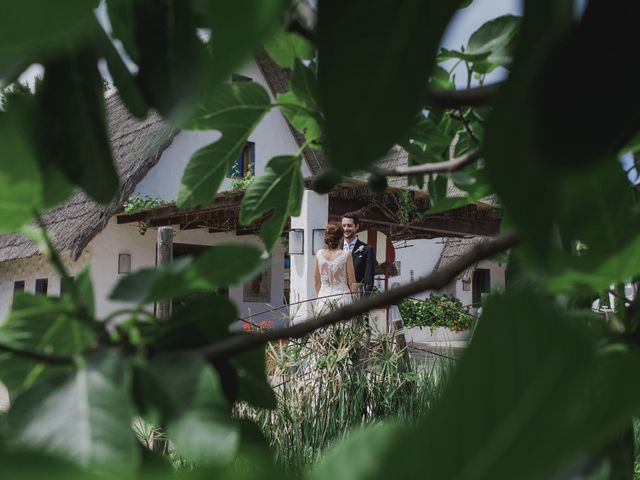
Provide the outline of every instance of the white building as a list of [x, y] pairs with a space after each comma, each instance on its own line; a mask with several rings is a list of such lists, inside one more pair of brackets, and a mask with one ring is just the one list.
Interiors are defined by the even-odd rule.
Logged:
[[[96, 297], [96, 315], [102, 319], [123, 305], [109, 299], [109, 294], [123, 274], [118, 272], [121, 256], [130, 260], [131, 271], [156, 264], [156, 227], [167, 224], [175, 228], [174, 255], [195, 254], [203, 247], [230, 241], [260, 245], [256, 227], [238, 227], [236, 215], [242, 194], [219, 194], [211, 204], [191, 210], [178, 210], [173, 204], [184, 168], [194, 152], [217, 139], [220, 133], [175, 131], [154, 114], [141, 121], [132, 118], [117, 96], [107, 98], [107, 110], [113, 155], [122, 182], [120, 198], [110, 206], [98, 205], [81, 193], [76, 194], [66, 203], [46, 213], [43, 219], [58, 250], [73, 276], [86, 266], [90, 269]], [[448, 235], [492, 235], [498, 233], [499, 215], [483, 206], [472, 205], [455, 212], [447, 212], [407, 225], [394, 218], [394, 188], [383, 194], [372, 194], [363, 183], [355, 180], [342, 183], [327, 196], [305, 190], [301, 217], [291, 219], [290, 228], [303, 233], [304, 250], [301, 254], [288, 256], [283, 243], [273, 249], [274, 264], [257, 282], [229, 287], [228, 295], [239, 307], [241, 317], [253, 316], [252, 321], [275, 318], [269, 309], [274, 308], [286, 314], [286, 304], [314, 298], [312, 271], [314, 248], [314, 233], [323, 229], [328, 220], [339, 220], [343, 212], [356, 210], [361, 213], [363, 227], [383, 231], [395, 238], [409, 238], [415, 246], [397, 251], [402, 274], [389, 282], [405, 282], [431, 272], [443, 254], [443, 239], [425, 240]], [[0, 320], [8, 316], [14, 292], [22, 290], [56, 296], [64, 289], [60, 279], [33, 242], [17, 234], [0, 235]], [[301, 144], [301, 135], [294, 131], [278, 110], [272, 109], [262, 120], [250, 137], [247, 152], [258, 176], [272, 156], [296, 154]], [[273, 96], [286, 90], [289, 73], [278, 67], [268, 57], [260, 56], [239, 72], [265, 87]], [[122, 215], [123, 204], [133, 195], [157, 197], [168, 204], [137, 213]], [[322, 168], [322, 157], [307, 148], [303, 165], [303, 175], [308, 178]], [[503, 285], [503, 270], [491, 268], [491, 285]], [[426, 193], [413, 191], [416, 202], [427, 205]], [[309, 312], [304, 302], [295, 312], [303, 317]], [[143, 236], [139, 231], [140, 220], [151, 226]], [[468, 290], [455, 287], [455, 294], [463, 297]], [[231, 179], [226, 179], [221, 190], [230, 190]], [[286, 291], [290, 281], [290, 296]]]

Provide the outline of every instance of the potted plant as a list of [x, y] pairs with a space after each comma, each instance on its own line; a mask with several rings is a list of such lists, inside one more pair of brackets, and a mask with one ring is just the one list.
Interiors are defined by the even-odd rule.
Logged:
[[471, 335], [471, 328], [475, 317], [465, 309], [459, 299], [445, 295], [430, 294], [425, 300], [411, 299], [405, 299], [398, 305], [406, 330], [405, 334], [407, 342], [443, 342], [468, 340]]

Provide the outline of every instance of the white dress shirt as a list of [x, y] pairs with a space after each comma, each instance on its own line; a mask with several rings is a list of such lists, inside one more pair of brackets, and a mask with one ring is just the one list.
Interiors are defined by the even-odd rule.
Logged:
[[350, 242], [349, 243], [345, 241], [343, 247], [344, 250], [347, 251], [352, 252], [356, 242], [358, 241], [357, 237]]

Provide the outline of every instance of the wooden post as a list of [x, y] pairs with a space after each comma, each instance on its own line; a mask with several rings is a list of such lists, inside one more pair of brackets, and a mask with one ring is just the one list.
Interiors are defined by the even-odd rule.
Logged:
[[[171, 227], [159, 227], [157, 235], [157, 265], [159, 266], [173, 262], [173, 240], [174, 232]], [[171, 299], [157, 303], [156, 314], [157, 318], [161, 320], [165, 320], [169, 318], [171, 314]]]
[[406, 341], [406, 339], [403, 331], [404, 325], [402, 318], [393, 320], [395, 343], [396, 349], [400, 352], [402, 352], [402, 358], [403, 366], [408, 369], [409, 365], [409, 356]]

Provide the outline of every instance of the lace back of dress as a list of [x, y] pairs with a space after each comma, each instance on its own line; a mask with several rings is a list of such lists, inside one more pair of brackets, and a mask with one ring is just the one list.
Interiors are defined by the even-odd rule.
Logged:
[[342, 252], [333, 259], [331, 260], [326, 259], [324, 250], [317, 253], [318, 260], [318, 264], [322, 285], [329, 287], [347, 285], [347, 275], [346, 270], [347, 256], [348, 252]]

